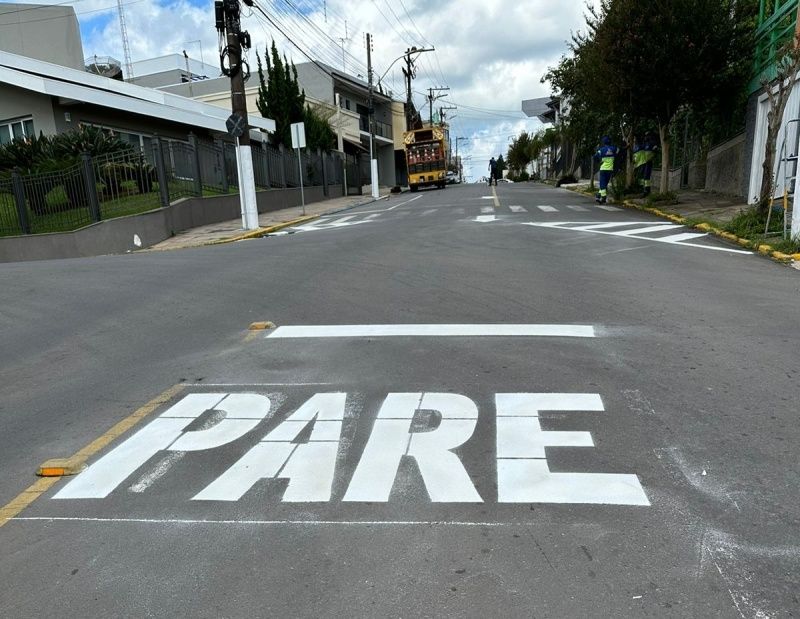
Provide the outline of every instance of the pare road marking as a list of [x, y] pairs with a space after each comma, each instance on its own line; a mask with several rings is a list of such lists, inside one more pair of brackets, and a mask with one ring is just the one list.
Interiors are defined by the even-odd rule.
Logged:
[[[479, 417], [478, 405], [467, 396], [449, 392], [388, 392], [376, 415], [368, 438], [341, 501], [388, 503], [402, 460], [413, 459], [431, 503], [482, 503], [490, 498], [481, 496], [457, 450], [472, 439]], [[542, 429], [539, 417], [542, 411], [574, 412], [584, 414], [606, 410], [598, 393], [497, 393], [494, 402], [497, 503], [551, 503], [650, 506], [649, 501], [636, 474], [550, 471], [546, 450], [551, 447], [594, 448], [592, 434], [585, 431], [554, 431]], [[241, 456], [192, 497], [192, 501], [236, 502], [257, 484], [279, 479], [287, 481], [281, 500], [287, 503], [329, 502], [338, 473], [339, 455], [351, 442], [342, 442], [344, 424], [356, 422], [346, 407], [348, 394], [343, 392], [317, 392], [254, 443], [250, 442]], [[147, 425], [68, 482], [53, 499], [104, 499], [155, 456], [211, 450], [237, 442], [275, 415], [274, 393], [189, 393]], [[413, 422], [419, 411], [433, 411], [438, 419], [435, 429], [416, 430]], [[199, 429], [188, 430], [205, 413], [212, 411], [213, 422]]]

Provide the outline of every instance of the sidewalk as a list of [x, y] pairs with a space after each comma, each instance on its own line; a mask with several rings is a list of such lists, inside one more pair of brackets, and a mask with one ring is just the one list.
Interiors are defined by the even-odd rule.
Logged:
[[[692, 190], [680, 190], [676, 192], [679, 204], [653, 204], [663, 211], [678, 215], [688, 219], [703, 219], [712, 220], [723, 224], [729, 222], [741, 211], [750, 208], [743, 198], [728, 196], [711, 192]], [[627, 200], [639, 205], [645, 205], [645, 200], [636, 198]]]
[[[162, 251], [224, 243], [239, 240], [246, 235], [259, 236], [259, 231], [248, 231], [243, 229], [241, 218], [202, 226], [184, 231], [155, 245], [139, 251]], [[261, 233], [266, 234], [268, 229], [289, 224], [299, 219], [308, 220], [346, 210], [375, 201], [370, 195], [362, 195], [337, 198], [305, 205], [305, 218], [301, 206], [287, 208], [259, 214], [259, 224]], [[386, 198], [390, 192], [389, 188], [381, 188], [381, 199]]]

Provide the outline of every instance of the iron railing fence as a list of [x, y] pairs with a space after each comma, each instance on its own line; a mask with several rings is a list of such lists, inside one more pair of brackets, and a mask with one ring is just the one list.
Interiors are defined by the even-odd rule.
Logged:
[[[235, 146], [229, 143], [200, 141], [190, 135], [188, 142], [154, 139], [148, 152], [131, 151], [92, 158], [87, 153], [80, 156], [78, 163], [52, 172], [24, 175], [17, 171], [0, 175], [0, 236], [73, 230], [106, 219], [143, 212], [166, 206], [175, 200], [184, 197], [238, 192], [238, 178]], [[298, 186], [302, 173], [304, 186], [343, 185], [347, 166], [348, 193], [360, 192], [360, 182], [368, 182], [369, 161], [349, 157], [345, 160], [337, 153], [301, 151], [299, 166], [296, 151], [254, 143], [251, 148], [256, 186], [263, 190]]]
[[0, 236], [22, 234], [22, 229], [20, 223], [13, 192], [12, 180], [10, 176], [7, 178], [0, 178]]
[[100, 218], [107, 219], [158, 208], [160, 205], [158, 180], [155, 166], [141, 152], [135, 151], [131, 153], [117, 153], [94, 159], [91, 163], [99, 208]]
[[21, 176], [21, 187], [27, 213], [27, 229], [23, 233], [53, 232], [70, 230], [87, 225], [99, 219], [96, 212], [92, 213], [90, 206], [96, 206], [96, 201], [91, 200], [97, 195], [91, 179], [85, 176], [85, 166], [79, 163], [58, 171]]

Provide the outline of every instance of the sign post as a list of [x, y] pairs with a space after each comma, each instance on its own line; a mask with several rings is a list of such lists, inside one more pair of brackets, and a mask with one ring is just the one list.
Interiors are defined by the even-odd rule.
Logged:
[[302, 122], [290, 124], [292, 147], [297, 150], [298, 162], [299, 178], [301, 193], [302, 213], [305, 217], [305, 207], [303, 183], [303, 174], [301, 158], [301, 149], [306, 146], [306, 139], [304, 123]]

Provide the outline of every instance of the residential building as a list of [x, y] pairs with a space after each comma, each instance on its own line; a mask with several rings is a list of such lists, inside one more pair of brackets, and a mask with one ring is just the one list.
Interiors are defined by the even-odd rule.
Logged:
[[[139, 146], [148, 155], [151, 151], [150, 144], [154, 136], [185, 141], [190, 133], [209, 140], [228, 137], [225, 122], [230, 113], [220, 107], [98, 75], [95, 70], [99, 64], [92, 59], [90, 72], [85, 68], [78, 24], [73, 7], [66, 6], [16, 5], [0, 4], [0, 40], [2, 48], [13, 47], [14, 39], [5, 37], [18, 27], [25, 41], [22, 49], [34, 55], [30, 56], [0, 50], [0, 144], [17, 137], [64, 132], [83, 123], [113, 130], [123, 138]], [[274, 121], [252, 114], [249, 121], [254, 130], [252, 136], [260, 140], [260, 131], [274, 131]], [[31, 48], [31, 41], [37, 41], [36, 49]]]
[[[368, 97], [369, 91], [367, 82], [321, 63], [309, 62], [296, 65], [299, 85], [304, 92], [308, 103], [333, 112], [331, 123], [334, 129], [341, 137], [342, 149], [351, 159], [359, 162], [363, 183], [368, 183], [370, 173], [369, 162], [370, 140]], [[375, 90], [373, 94], [374, 108], [374, 155], [378, 162], [379, 184], [393, 187], [404, 176], [405, 160], [395, 152], [402, 149], [402, 131], [405, 125], [404, 104], [394, 100], [387, 94]], [[215, 105], [230, 106], [230, 82], [226, 77], [189, 82], [157, 85], [160, 90], [191, 97]], [[245, 88], [248, 110], [255, 111], [258, 97], [258, 77], [252, 74]]]
[[[763, 173], [762, 169], [766, 145], [767, 119], [769, 104], [766, 89], [762, 86], [763, 81], [773, 81], [776, 75], [776, 67], [781, 49], [797, 35], [800, 24], [798, 20], [799, 0], [761, 0], [756, 33], [756, 50], [748, 103], [743, 155], [742, 193], [751, 204], [758, 200]], [[776, 146], [776, 159], [773, 173], [777, 176], [776, 194], [783, 194], [783, 170], [785, 166], [780, 160], [782, 143], [786, 140], [788, 154], [797, 155], [800, 136], [798, 128], [800, 116], [800, 88], [795, 84], [786, 106]]]

